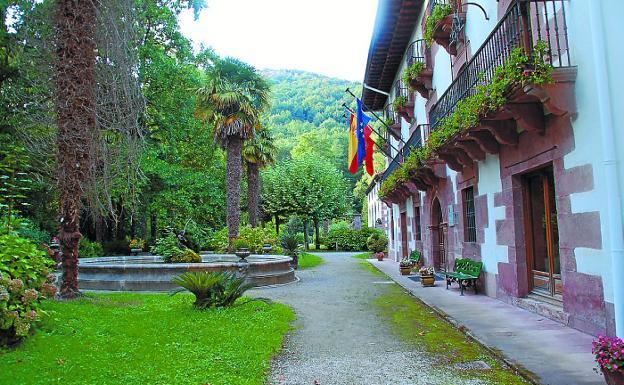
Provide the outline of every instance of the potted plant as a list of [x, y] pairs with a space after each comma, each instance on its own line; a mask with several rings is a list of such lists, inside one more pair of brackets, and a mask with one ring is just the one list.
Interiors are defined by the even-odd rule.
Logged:
[[407, 257], [406, 257], [401, 260], [399, 264], [400, 270], [401, 275], [409, 275], [414, 265], [413, 261]]
[[604, 376], [605, 380], [608, 385], [624, 385], [624, 342], [621, 338], [615, 337], [607, 337], [602, 335], [592, 342], [593, 347], [592, 352], [595, 356], [595, 360]]
[[419, 270], [421, 285], [425, 287], [435, 286], [435, 271], [433, 267], [421, 267]]
[[383, 261], [384, 256], [385, 256], [384, 252], [388, 244], [388, 240], [384, 233], [380, 231], [376, 231], [367, 238], [367, 246], [370, 251], [374, 253], [378, 260], [379, 261]]
[[298, 257], [300, 248], [300, 244], [298, 239], [295, 234], [286, 234], [281, 237], [280, 242], [281, 240], [281, 245], [285, 253], [292, 258], [291, 265], [294, 269], [298, 269]]
[[144, 240], [140, 238], [134, 238], [130, 240], [129, 245], [130, 251], [132, 255], [138, 255], [138, 253], [142, 252], [145, 246], [145, 240]]
[[236, 238], [233, 242], [233, 247], [235, 251], [234, 254], [239, 257], [241, 262], [246, 261], [244, 260], [252, 254], [249, 250], [249, 243], [246, 239], [240, 238]]

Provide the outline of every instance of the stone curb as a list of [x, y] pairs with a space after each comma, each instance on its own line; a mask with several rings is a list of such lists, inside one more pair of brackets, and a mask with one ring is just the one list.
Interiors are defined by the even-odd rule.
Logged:
[[429, 304], [413, 293], [411, 289], [402, 283], [396, 280], [391, 276], [386, 273], [377, 266], [366, 259], [367, 262], [376, 269], [385, 275], [391, 280], [408, 292], [410, 296], [414, 298], [433, 311], [445, 321], [468, 337], [471, 340], [477, 343], [495, 357], [503, 362], [512, 369], [515, 373], [534, 385], [542, 385], [542, 384], [533, 373], [519, 364], [505, 356], [503, 352], [489, 346], [478, 337], [472, 333], [470, 331], [467, 327], [455, 319], [433, 304]]

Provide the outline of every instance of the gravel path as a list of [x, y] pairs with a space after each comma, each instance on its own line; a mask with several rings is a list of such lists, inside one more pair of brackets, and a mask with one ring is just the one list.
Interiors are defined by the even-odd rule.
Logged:
[[359, 260], [350, 257], [353, 253], [321, 254], [326, 262], [318, 267], [298, 272], [301, 282], [279, 287], [256, 290], [252, 295], [267, 297], [292, 306], [297, 314], [295, 329], [288, 338], [282, 354], [274, 360], [270, 383], [276, 385], [308, 385], [312, 384], [331, 385], [349, 384], [388, 385], [480, 384], [480, 381], [463, 381], [453, 377], [451, 373], [442, 373], [432, 368], [432, 364], [427, 357], [401, 341], [392, 333], [371, 304], [372, 300], [384, 292], [384, 287], [392, 283], [384, 277], [372, 273], [358, 266]]

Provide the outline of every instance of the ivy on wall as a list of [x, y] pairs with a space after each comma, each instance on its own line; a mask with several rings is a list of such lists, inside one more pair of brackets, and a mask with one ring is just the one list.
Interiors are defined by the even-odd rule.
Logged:
[[480, 120], [496, 112], [508, 102], [508, 93], [513, 87], [531, 84], [539, 85], [552, 83], [552, 65], [544, 61], [547, 51], [546, 42], [540, 41], [535, 44], [532, 54], [526, 55], [521, 48], [517, 48], [512, 51], [507, 62], [494, 70], [494, 77], [490, 83], [483, 83], [477, 86], [474, 94], [463, 99], [458, 102], [453, 112], [444, 118], [440, 122], [431, 133], [427, 142], [423, 147], [413, 150], [407, 158], [380, 186], [379, 195], [382, 199], [393, 191], [423, 165], [426, 160], [434, 156], [436, 151], [449, 142], [457, 135], [477, 126]]

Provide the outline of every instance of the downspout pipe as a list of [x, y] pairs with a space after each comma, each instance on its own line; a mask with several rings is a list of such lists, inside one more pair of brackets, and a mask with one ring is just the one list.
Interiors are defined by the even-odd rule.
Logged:
[[603, 153], [603, 162], [606, 179], [607, 207], [609, 241], [609, 245], [612, 268], [612, 277], [615, 325], [615, 332], [617, 336], [624, 337], [624, 278], [624, 238], [621, 195], [618, 173], [618, 165], [612, 105], [609, 90], [608, 66], [606, 62], [606, 55], [607, 49], [604, 42], [605, 36], [602, 26], [602, 1], [588, 2], [593, 51], [593, 60], [595, 68], [595, 83], [597, 90], [597, 96]]

